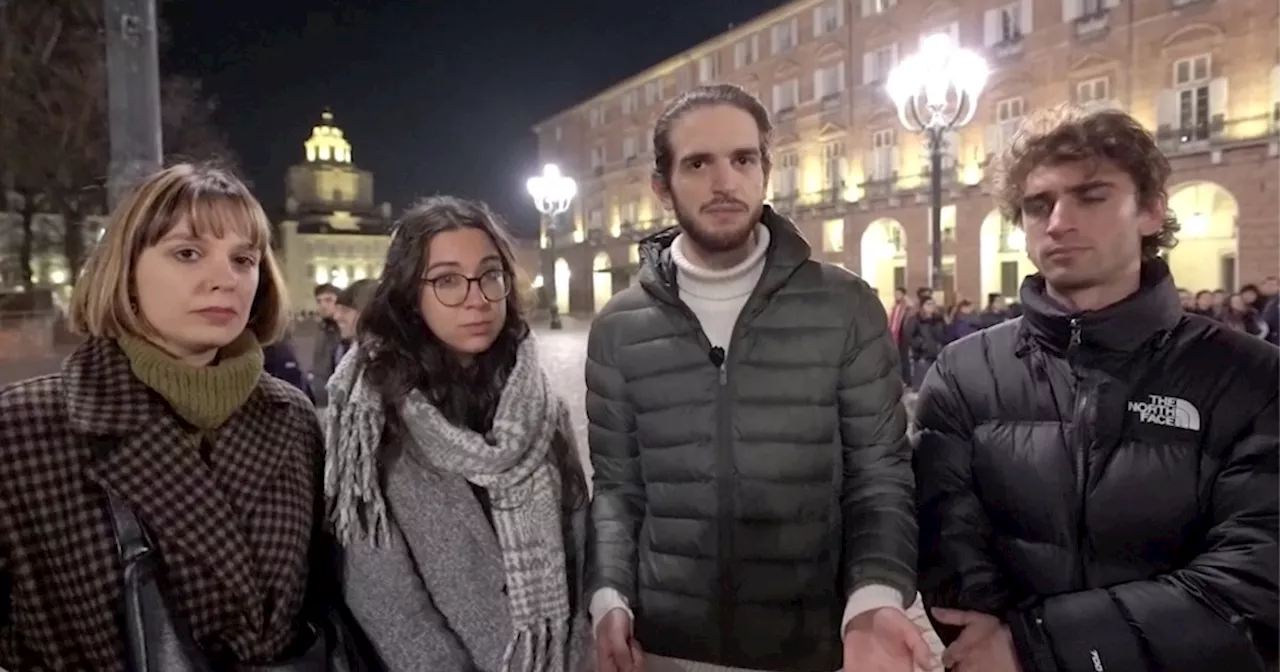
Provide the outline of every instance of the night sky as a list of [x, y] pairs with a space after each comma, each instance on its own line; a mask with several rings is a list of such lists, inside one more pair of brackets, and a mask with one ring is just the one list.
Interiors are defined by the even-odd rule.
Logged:
[[173, 36], [161, 60], [164, 71], [200, 76], [219, 104], [218, 119], [267, 210], [281, 212], [285, 169], [302, 159], [302, 143], [327, 105], [353, 145], [355, 163], [375, 174], [375, 199], [390, 202], [397, 211], [423, 195], [449, 193], [483, 199], [504, 214], [521, 236], [536, 228], [536, 215], [524, 192], [524, 180], [538, 169], [532, 125], [616, 82], [785, 2], [779, 0], [472, 0], [219, 0], [212, 2], [165, 2], [161, 13]]

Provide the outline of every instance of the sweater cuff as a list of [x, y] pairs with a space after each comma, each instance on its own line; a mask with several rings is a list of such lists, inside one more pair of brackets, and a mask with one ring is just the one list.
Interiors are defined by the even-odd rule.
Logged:
[[878, 584], [869, 584], [855, 590], [848, 599], [841, 624], [841, 633], [842, 641], [852, 620], [862, 614], [880, 608], [891, 608], [904, 611], [905, 598], [901, 592], [894, 588]]
[[630, 608], [626, 599], [620, 592], [615, 589], [606, 587], [598, 589], [592, 596], [588, 608], [592, 621], [592, 631], [593, 637], [601, 620], [610, 612], [616, 609], [621, 609], [625, 611], [628, 618], [634, 623], [634, 615]]

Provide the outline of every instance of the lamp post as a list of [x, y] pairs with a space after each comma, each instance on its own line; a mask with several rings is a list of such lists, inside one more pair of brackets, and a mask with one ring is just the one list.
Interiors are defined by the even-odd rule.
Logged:
[[947, 132], [967, 124], [974, 116], [977, 101], [988, 75], [988, 66], [981, 56], [969, 50], [958, 48], [947, 34], [935, 34], [922, 39], [920, 52], [906, 58], [889, 73], [886, 89], [897, 110], [900, 121], [909, 131], [925, 133], [930, 153], [931, 254], [930, 287], [941, 291], [942, 265], [942, 241], [941, 220], [943, 143]]
[[562, 328], [558, 307], [556, 275], [556, 253], [558, 216], [567, 211], [576, 195], [577, 184], [573, 179], [563, 175], [555, 164], [546, 164], [541, 175], [529, 178], [526, 185], [528, 192], [533, 199], [536, 209], [546, 217], [547, 254], [543, 258], [543, 272], [549, 305], [551, 330], [558, 330]]
[[162, 160], [159, 78], [157, 49], [156, 0], [103, 0], [105, 20], [110, 161], [108, 171], [108, 203], [113, 207], [125, 192], [144, 176], [160, 168]]

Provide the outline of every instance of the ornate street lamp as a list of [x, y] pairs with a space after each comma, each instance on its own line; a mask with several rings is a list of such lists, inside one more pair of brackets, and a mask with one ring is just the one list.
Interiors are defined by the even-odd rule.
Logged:
[[557, 330], [562, 328], [558, 307], [556, 273], [556, 250], [558, 227], [558, 216], [568, 211], [576, 192], [577, 186], [573, 179], [563, 175], [555, 164], [546, 164], [541, 175], [529, 178], [526, 185], [528, 192], [533, 199], [536, 209], [546, 217], [547, 255], [543, 257], [544, 272], [550, 315], [550, 329]]
[[941, 223], [943, 143], [947, 132], [967, 124], [974, 116], [977, 101], [988, 77], [988, 66], [981, 56], [967, 49], [958, 48], [947, 34], [935, 34], [922, 40], [920, 52], [906, 58], [890, 72], [885, 88], [896, 107], [900, 121], [909, 131], [925, 133], [930, 153], [930, 177], [931, 231], [932, 235], [930, 287], [941, 291], [942, 265], [942, 238]]

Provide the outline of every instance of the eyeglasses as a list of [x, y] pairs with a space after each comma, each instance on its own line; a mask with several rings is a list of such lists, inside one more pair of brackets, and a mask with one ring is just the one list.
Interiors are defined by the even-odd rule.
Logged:
[[505, 270], [496, 269], [485, 272], [478, 277], [470, 277], [457, 273], [451, 273], [432, 278], [424, 279], [425, 283], [431, 285], [438, 301], [446, 307], [456, 307], [465, 303], [470, 293], [472, 284], [478, 285], [481, 294], [485, 300], [492, 303], [501, 301], [509, 295], [511, 283], [509, 274]]

